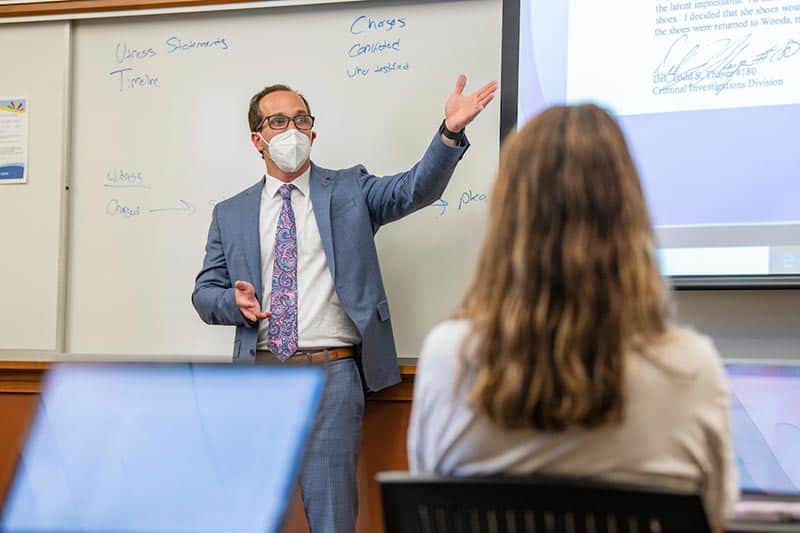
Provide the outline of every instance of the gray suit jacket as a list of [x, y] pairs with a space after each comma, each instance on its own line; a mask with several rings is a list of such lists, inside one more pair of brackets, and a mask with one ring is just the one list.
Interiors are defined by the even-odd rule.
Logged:
[[[372, 175], [361, 165], [343, 170], [327, 170], [312, 164], [310, 178], [310, 196], [329, 269], [344, 310], [362, 335], [361, 362], [367, 387], [374, 392], [400, 381], [389, 309], [374, 243], [374, 235], [380, 227], [426, 206], [440, 198], [458, 162], [468, 147], [467, 141], [455, 149], [444, 144], [437, 134], [421, 160], [408, 171], [381, 178]], [[215, 206], [209, 231], [203, 268], [197, 276], [191, 301], [203, 321], [209, 324], [234, 325], [236, 330], [233, 352], [233, 362], [253, 362], [256, 350], [258, 327], [245, 319], [235, 304], [233, 282], [239, 280], [249, 281], [256, 289], [256, 296], [261, 302], [263, 293], [259, 228], [260, 200], [264, 183], [264, 178], [255, 185]]]

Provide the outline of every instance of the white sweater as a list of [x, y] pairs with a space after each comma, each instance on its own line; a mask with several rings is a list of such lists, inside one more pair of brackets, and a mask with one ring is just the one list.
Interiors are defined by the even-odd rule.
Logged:
[[468, 407], [466, 398], [475, 378], [475, 368], [468, 355], [459, 352], [470, 325], [467, 321], [448, 321], [437, 326], [426, 339], [418, 362], [408, 442], [410, 471], [460, 476], [502, 474], [522, 475], [533, 473], [561, 476], [586, 476], [600, 479], [697, 490], [701, 492], [710, 523], [721, 524], [731, 514], [739, 492], [731, 442], [729, 415], [729, 391], [719, 356], [709, 339], [690, 330], [672, 327], [662, 341], [650, 348], [647, 355], [630, 354], [626, 362], [625, 389], [626, 404], [623, 424], [587, 430], [578, 426], [559, 433], [527, 429], [507, 430]]

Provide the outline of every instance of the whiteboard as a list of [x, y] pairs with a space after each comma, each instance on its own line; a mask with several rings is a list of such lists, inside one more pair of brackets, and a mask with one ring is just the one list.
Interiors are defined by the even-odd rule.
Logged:
[[22, 25], [8, 24], [0, 27], [0, 48], [5, 55], [0, 76], [0, 98], [27, 98], [28, 120], [27, 183], [0, 186], [0, 315], [0, 352], [13, 353], [32, 351], [39, 355], [60, 350], [60, 317], [64, 268], [63, 239], [65, 150], [69, 61], [69, 25], [63, 21]]
[[[456, 2], [379, 2], [75, 22], [70, 225], [66, 351], [74, 353], [217, 357], [231, 353], [234, 328], [203, 325], [189, 300], [201, 263], [213, 205], [258, 181], [264, 172], [263, 161], [250, 143], [247, 116], [249, 97], [266, 85], [285, 82], [305, 94], [317, 119], [312, 159], [322, 167], [341, 168], [363, 163], [373, 174], [391, 174], [408, 168], [420, 158], [442, 120], [444, 103], [459, 73], [468, 75], [468, 91], [500, 76], [501, 0], [467, 0]], [[447, 204], [430, 207], [379, 230], [377, 240], [400, 357], [416, 357], [424, 334], [437, 322], [450, 316], [461, 299], [472, 272], [487, 215], [487, 195], [498, 161], [499, 101], [495, 101], [467, 130], [472, 144], [443, 197]], [[400, 42], [372, 54], [354, 46]]]

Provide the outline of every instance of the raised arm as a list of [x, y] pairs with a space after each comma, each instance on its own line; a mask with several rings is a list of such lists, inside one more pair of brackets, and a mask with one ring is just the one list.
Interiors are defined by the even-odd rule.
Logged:
[[469, 146], [467, 139], [463, 134], [464, 128], [477, 117], [494, 96], [497, 89], [497, 83], [493, 81], [467, 96], [463, 93], [466, 83], [466, 76], [460, 75], [452, 92], [446, 101], [444, 125], [450, 133], [438, 133], [429, 146], [422, 159], [408, 171], [390, 176], [380, 178], [370, 174], [362, 169], [360, 184], [365, 195], [375, 229], [384, 224], [391, 222], [429, 205], [440, 197], [447, 185], [457, 164]]

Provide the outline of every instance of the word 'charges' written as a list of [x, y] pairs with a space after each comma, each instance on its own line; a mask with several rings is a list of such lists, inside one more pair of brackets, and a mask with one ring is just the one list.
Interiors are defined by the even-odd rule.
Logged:
[[353, 38], [346, 52], [348, 63], [346, 71], [347, 77], [351, 79], [363, 79], [371, 76], [382, 75], [400, 74], [411, 70], [411, 65], [403, 56], [403, 38], [408, 25], [408, 19], [403, 16], [369, 17], [365, 15], [361, 15], [349, 21], [348, 32]]

